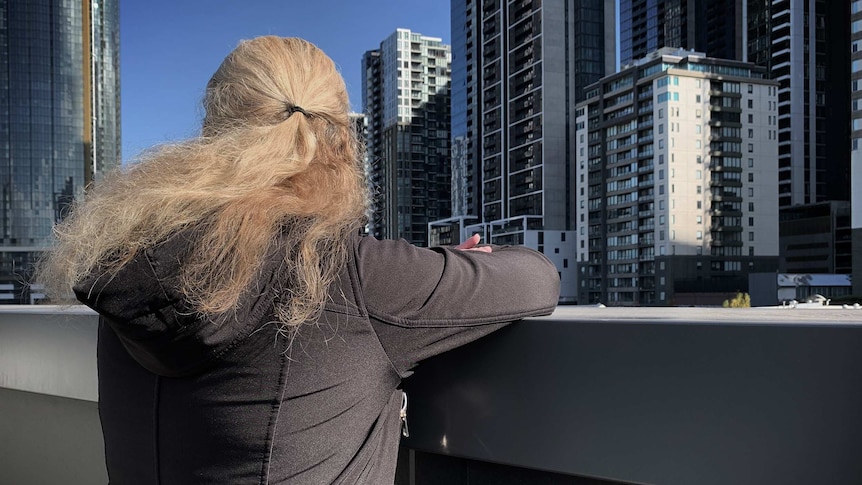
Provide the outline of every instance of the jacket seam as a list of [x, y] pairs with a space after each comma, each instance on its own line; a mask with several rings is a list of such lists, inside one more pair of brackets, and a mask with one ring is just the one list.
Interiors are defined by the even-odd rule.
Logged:
[[161, 467], [160, 463], [161, 459], [160, 454], [159, 440], [160, 435], [159, 430], [159, 417], [161, 378], [159, 375], [155, 375], [153, 407], [153, 435], [154, 473], [157, 485], [161, 484]]
[[152, 260], [149, 255], [146, 249], [143, 253], [144, 258], [152, 272], [155, 280], [161, 290], [163, 295], [167, 301], [171, 301], [171, 299], [162, 283], [161, 278], [160, 278], [156, 267], [158, 264]]
[[275, 434], [279, 418], [284, 396], [287, 386], [287, 376], [289, 373], [289, 360], [286, 352], [280, 352], [280, 362], [279, 385], [272, 403], [264, 448], [264, 454], [261, 469], [260, 484], [265, 485], [269, 483], [271, 462], [275, 441]]
[[405, 328], [433, 328], [456, 327], [467, 327], [498, 323], [526, 318], [546, 315], [551, 313], [557, 307], [555, 305], [524, 312], [519, 312], [507, 314], [482, 317], [435, 319], [411, 319], [395, 316], [379, 310], [371, 306], [367, 306], [370, 315], [379, 320], [386, 323]]
[[366, 324], [371, 330], [391, 369], [399, 381], [404, 377], [398, 369], [389, 354], [379, 335], [369, 319], [370, 315], [362, 290], [361, 283], [357, 266], [359, 258], [358, 249], [359, 241], [357, 237], [354, 242], [352, 262], [348, 266], [348, 271], [351, 288], [353, 293]]

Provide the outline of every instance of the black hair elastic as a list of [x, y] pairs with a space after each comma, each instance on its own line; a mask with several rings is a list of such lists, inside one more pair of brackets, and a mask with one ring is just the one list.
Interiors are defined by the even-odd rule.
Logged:
[[288, 117], [297, 112], [301, 113], [302, 114], [307, 117], [311, 116], [310, 115], [310, 114], [300, 107], [295, 105], [291, 105], [287, 103], [285, 103], [287, 116]]

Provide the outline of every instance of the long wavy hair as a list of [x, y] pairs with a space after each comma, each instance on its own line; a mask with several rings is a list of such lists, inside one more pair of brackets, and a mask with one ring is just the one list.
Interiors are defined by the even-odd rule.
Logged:
[[314, 317], [323, 307], [329, 286], [345, 263], [350, 236], [361, 228], [369, 202], [361, 162], [362, 149], [351, 121], [345, 84], [331, 59], [313, 44], [300, 39], [268, 36], [242, 42], [227, 56], [206, 87], [202, 136], [145, 152], [135, 164], [109, 175], [89, 189], [64, 221], [55, 227], [56, 244], [40, 265], [35, 276], [53, 295], [69, 294], [69, 289], [93, 272], [115, 273], [144, 249], [157, 245], [183, 229], [194, 227], [199, 236], [179, 276], [184, 297], [202, 314], [212, 317], [236, 309], [271, 251], [279, 247], [283, 251], [281, 268], [288, 284], [277, 306], [280, 322], [293, 328]]

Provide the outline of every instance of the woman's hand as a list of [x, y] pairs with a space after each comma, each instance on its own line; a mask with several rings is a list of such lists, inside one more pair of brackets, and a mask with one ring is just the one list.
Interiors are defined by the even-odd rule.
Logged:
[[460, 244], [455, 246], [454, 245], [454, 249], [487, 252], [489, 253], [493, 251], [491, 246], [483, 246], [479, 247], [478, 245], [482, 237], [478, 234], [475, 234]]

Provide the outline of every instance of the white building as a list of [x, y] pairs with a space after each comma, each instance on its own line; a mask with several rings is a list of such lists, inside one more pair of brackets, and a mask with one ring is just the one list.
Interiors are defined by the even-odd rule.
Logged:
[[616, 305], [720, 304], [727, 294], [747, 290], [749, 272], [775, 271], [778, 262], [777, 83], [764, 79], [764, 70], [749, 63], [708, 58], [698, 53], [675, 49], [661, 49], [591, 86], [586, 100], [577, 106], [577, 253], [579, 276], [579, 303], [599, 302]]

